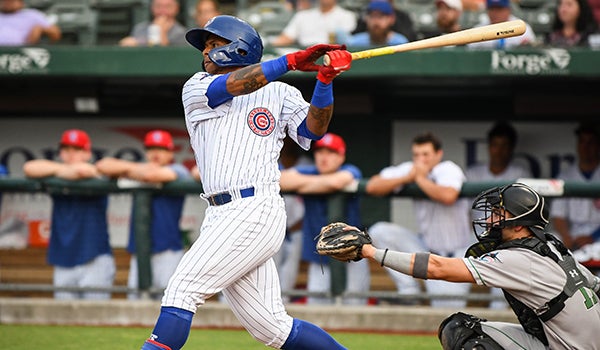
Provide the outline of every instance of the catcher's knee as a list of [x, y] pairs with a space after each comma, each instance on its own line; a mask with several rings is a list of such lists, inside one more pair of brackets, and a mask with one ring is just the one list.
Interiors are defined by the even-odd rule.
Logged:
[[504, 350], [501, 346], [482, 330], [481, 325], [482, 319], [460, 312], [458, 312], [444, 319], [440, 325], [438, 332], [438, 337], [444, 350]]

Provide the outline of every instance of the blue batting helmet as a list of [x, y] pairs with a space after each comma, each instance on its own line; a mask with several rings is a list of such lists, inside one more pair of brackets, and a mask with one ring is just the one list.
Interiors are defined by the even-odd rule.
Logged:
[[202, 52], [205, 48], [205, 42], [211, 33], [231, 42], [227, 45], [212, 49], [209, 53], [210, 60], [221, 67], [232, 66], [246, 66], [260, 62], [263, 51], [263, 45], [259, 34], [250, 24], [236, 17], [227, 15], [221, 15], [212, 18], [203, 28], [197, 28], [189, 30], [186, 34], [186, 40], [193, 46]]

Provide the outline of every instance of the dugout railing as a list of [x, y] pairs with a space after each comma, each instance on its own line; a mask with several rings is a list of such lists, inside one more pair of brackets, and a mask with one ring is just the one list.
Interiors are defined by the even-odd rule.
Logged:
[[[129, 182], [125, 187], [115, 180], [95, 179], [72, 181], [55, 178], [34, 179], [6, 177], [0, 179], [0, 193], [19, 192], [56, 194], [89, 195], [124, 193], [131, 193], [135, 214], [131, 218], [134, 222], [137, 259], [139, 278], [139, 290], [131, 290], [123, 286], [114, 286], [110, 288], [58, 288], [48, 284], [4, 283], [0, 280], [0, 291], [16, 292], [21, 291], [51, 292], [59, 290], [72, 291], [108, 291], [114, 293], [138, 292], [145, 298], [160, 291], [151, 289], [150, 241], [149, 236], [151, 217], [151, 199], [154, 194], [176, 195], [201, 194], [202, 190], [201, 183], [189, 180], [180, 180], [167, 183], [162, 186], [133, 186]], [[344, 264], [333, 263], [332, 268], [332, 289], [330, 293], [310, 293], [304, 290], [281, 291], [285, 295], [292, 297], [321, 296], [332, 296], [339, 300], [343, 297], [362, 297], [396, 301], [401, 298], [405, 301], [416, 300], [427, 300], [432, 297], [426, 293], [400, 296], [394, 291], [383, 291], [371, 290], [365, 293], [344, 293]], [[567, 197], [600, 198], [600, 183], [585, 183], [568, 181], [529, 179], [531, 185], [546, 197]], [[460, 197], [473, 197], [482, 191], [491, 187], [503, 185], [509, 182], [468, 182], [463, 185]], [[367, 179], [357, 182], [352, 189], [331, 196], [329, 210], [342, 210], [336, 203], [348, 193], [358, 192], [364, 194]], [[474, 302], [495, 300], [502, 297], [480, 292], [472, 292], [460, 297], [453, 295], [435, 295], [435, 298], [463, 298]], [[393, 196], [406, 197], [425, 198], [425, 194], [415, 185], [409, 185]], [[589, 267], [596, 269], [600, 268], [600, 262], [591, 260]], [[382, 200], [390, 200], [392, 196], [382, 197]]]

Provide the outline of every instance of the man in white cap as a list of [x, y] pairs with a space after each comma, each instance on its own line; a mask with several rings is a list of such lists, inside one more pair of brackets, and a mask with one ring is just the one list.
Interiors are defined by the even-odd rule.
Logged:
[[463, 9], [463, 5], [461, 0], [436, 0], [435, 2], [437, 10], [436, 17], [437, 29], [433, 31], [424, 33], [425, 38], [433, 37], [458, 31], [462, 29], [460, 23], [460, 21]]

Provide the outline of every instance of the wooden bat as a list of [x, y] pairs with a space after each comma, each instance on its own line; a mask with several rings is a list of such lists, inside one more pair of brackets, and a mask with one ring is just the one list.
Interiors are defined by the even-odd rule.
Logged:
[[[511, 37], [522, 35], [526, 30], [526, 25], [524, 21], [520, 20], [514, 20], [478, 27], [476, 27], [434, 37], [392, 46], [370, 49], [352, 53], [352, 60], [363, 59], [402, 52], [431, 48], [436, 48], [445, 46], [462, 45], [470, 43], [492, 40]], [[324, 57], [324, 65], [330, 65], [330, 59], [326, 54]]]

